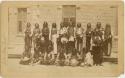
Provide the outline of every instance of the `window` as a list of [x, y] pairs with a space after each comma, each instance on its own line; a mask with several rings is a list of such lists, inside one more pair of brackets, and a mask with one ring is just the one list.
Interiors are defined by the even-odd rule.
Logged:
[[17, 20], [18, 18], [17, 22], [18, 20], [18, 33], [23, 33], [23, 29], [24, 30], [27, 17], [27, 8], [18, 8], [18, 15]]

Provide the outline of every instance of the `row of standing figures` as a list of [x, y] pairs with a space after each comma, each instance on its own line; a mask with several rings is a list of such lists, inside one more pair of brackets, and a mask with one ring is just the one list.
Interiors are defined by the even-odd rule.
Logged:
[[[43, 27], [42, 29], [39, 28], [39, 24], [36, 23], [32, 33], [31, 30], [31, 24], [29, 23], [28, 22], [26, 27], [25, 34], [25, 40], [24, 38], [25, 44], [25, 49], [22, 55], [20, 63], [23, 64], [32, 64], [37, 63], [49, 65], [51, 64], [62, 65], [68, 65], [75, 66], [80, 65], [84, 66], [85, 65], [89, 66], [96, 65], [100, 65], [101, 67], [103, 60], [103, 55], [110, 56], [111, 52], [112, 45], [112, 41], [111, 26], [108, 24], [106, 24], [105, 29], [101, 27], [101, 22], [97, 22], [95, 29], [92, 29], [91, 27], [91, 23], [88, 23], [87, 25], [87, 29], [86, 31], [82, 28], [81, 23], [77, 23], [77, 24], [76, 28], [73, 24], [74, 23], [64, 23], [64, 22], [60, 24], [60, 29], [58, 34], [57, 29], [56, 23], [53, 23], [52, 26], [51, 33], [50, 31], [47, 22], [44, 22]], [[85, 46], [82, 45], [85, 44]], [[33, 49], [33, 50], [30, 49], [34, 48]]]

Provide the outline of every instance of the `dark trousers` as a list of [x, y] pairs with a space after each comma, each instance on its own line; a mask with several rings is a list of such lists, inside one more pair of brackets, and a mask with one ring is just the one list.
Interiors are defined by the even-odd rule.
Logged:
[[40, 50], [40, 39], [37, 38], [35, 41], [36, 41], [34, 47], [34, 56], [32, 56], [36, 59], [38, 59], [40, 55], [39, 56]]
[[93, 46], [93, 54], [92, 52], [93, 56], [94, 64], [99, 65], [101, 65], [103, 60], [103, 54], [101, 48], [102, 50], [101, 46]]
[[79, 51], [83, 50], [82, 49], [83, 37], [81, 37], [77, 36], [76, 38], [76, 42], [77, 44], [76, 49]]
[[91, 43], [90, 45], [91, 37], [86, 37], [86, 51], [87, 53], [90, 49]]
[[67, 55], [67, 43], [61, 43], [59, 47], [58, 58], [60, 60], [64, 60], [65, 58], [65, 54], [64, 56], [65, 52]]
[[23, 57], [27, 57], [30, 58], [31, 56], [31, 52], [32, 40], [30, 37], [25, 37], [25, 52], [23, 53]]
[[68, 49], [68, 53], [73, 53], [75, 49], [75, 42], [73, 41], [68, 41], [68, 47], [67, 45]]

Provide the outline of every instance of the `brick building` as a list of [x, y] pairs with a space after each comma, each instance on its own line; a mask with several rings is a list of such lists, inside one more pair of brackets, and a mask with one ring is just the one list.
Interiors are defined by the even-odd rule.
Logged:
[[[102, 27], [106, 27], [105, 26], [108, 22], [111, 25], [112, 31], [114, 37], [117, 37], [118, 33], [117, 19], [117, 7], [115, 6], [107, 6], [97, 5], [99, 6], [91, 5], [77, 4], [77, 3], [75, 4], [53, 4], [49, 5], [45, 4], [41, 4], [23, 7], [20, 6], [15, 8], [16, 7], [11, 7], [8, 9], [8, 13], [9, 19], [8, 17], [9, 27], [9, 54], [21, 54], [23, 52], [24, 48], [23, 43], [24, 45], [24, 34], [23, 32], [25, 28], [27, 22], [30, 22], [33, 30], [34, 26], [35, 25], [33, 24], [38, 23], [40, 24], [40, 28], [42, 28], [44, 20], [45, 21], [47, 21], [49, 25], [50, 29], [51, 27], [53, 22], [54, 24], [54, 21], [57, 25], [58, 29], [60, 28], [60, 22], [63, 21], [73, 21], [77, 23], [77, 22], [81, 22], [83, 28], [86, 29], [86, 24], [90, 22], [92, 24], [92, 28], [95, 28], [97, 22], [101, 22], [102, 23]], [[113, 46], [116, 48], [117, 48], [117, 46]], [[114, 50], [117, 51], [117, 50], [118, 49]], [[114, 44], [116, 44], [115, 42]], [[15, 46], [16, 45], [18, 46]]]

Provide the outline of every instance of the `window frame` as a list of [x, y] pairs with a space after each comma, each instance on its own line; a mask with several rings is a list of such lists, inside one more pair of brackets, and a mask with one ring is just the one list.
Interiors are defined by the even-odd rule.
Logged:
[[[25, 26], [24, 26], [27, 20], [27, 8], [17, 8], [17, 13], [18, 11], [17, 16], [17, 31], [18, 35], [16, 36], [22, 36], [24, 32]], [[20, 23], [18, 22], [22, 22], [21, 25], [22, 23], [21, 28], [22, 28], [20, 32]], [[21, 10], [23, 11], [21, 16], [21, 14], [18, 14], [22, 11]], [[23, 14], [23, 13], [24, 13], [25, 14]], [[22, 18], [22, 16], [23, 16], [23, 17]]]

